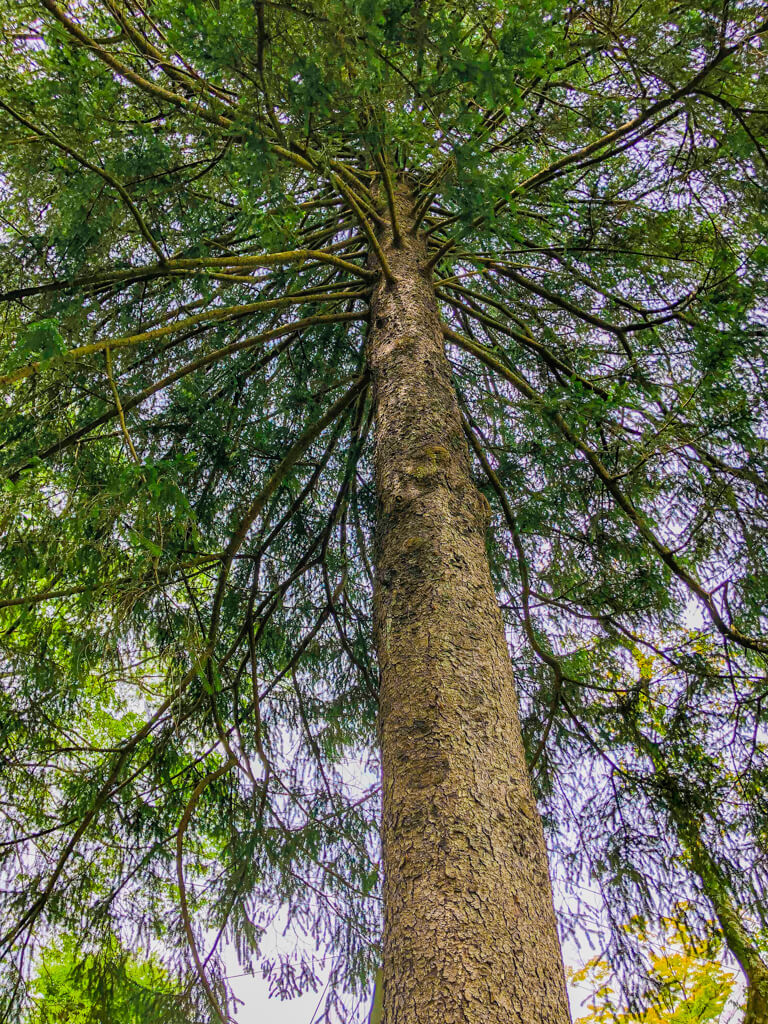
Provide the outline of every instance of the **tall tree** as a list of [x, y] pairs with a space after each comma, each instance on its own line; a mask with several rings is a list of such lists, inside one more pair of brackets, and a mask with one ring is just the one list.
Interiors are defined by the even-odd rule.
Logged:
[[[160, 938], [194, 964], [209, 1014], [227, 1018], [227, 983], [216, 955], [226, 937], [249, 963], [269, 922], [279, 914], [334, 956], [327, 1011], [349, 1020], [340, 992], [362, 992], [379, 958], [379, 899], [383, 899], [383, 1011], [386, 1024], [569, 1020], [544, 845], [524, 750], [552, 818], [561, 777], [562, 743], [574, 730], [592, 744], [588, 712], [604, 689], [591, 652], [622, 634], [659, 635], [698, 611], [760, 722], [766, 639], [764, 340], [766, 319], [764, 6], [756, 3], [479, 3], [223, 0], [70, 3], [24, 0], [6, 12], [2, 63], [3, 201], [2, 552], [4, 808], [3, 948], [9, 1009], [21, 995], [31, 944], [50, 927], [99, 927]], [[307, 956], [267, 964], [275, 988], [287, 995], [315, 982]], [[381, 861], [374, 785], [361, 790], [360, 756], [375, 770], [381, 750]], [[521, 731], [508, 644], [526, 717]]]
[[[580, 827], [595, 837], [589, 846], [594, 878], [601, 878], [617, 911], [631, 917], [636, 907], [652, 919], [685, 893], [686, 903], [682, 930], [705, 949], [713, 915], [728, 953], [744, 974], [746, 997], [745, 1024], [758, 1024], [767, 1019], [766, 986], [768, 976], [763, 935], [766, 927], [764, 845], [765, 823], [765, 761], [759, 714], [761, 680], [740, 677], [735, 667], [691, 629], [676, 638], [667, 635], [663, 649], [639, 637], [613, 646], [612, 653], [593, 651], [593, 661], [601, 655], [605, 680], [619, 683], [609, 698], [593, 702], [586, 716], [600, 743], [579, 752], [577, 737], [572, 737], [569, 754], [580, 766], [569, 778], [571, 790], [577, 777], [584, 779], [588, 763], [597, 779], [610, 778], [612, 793], [607, 799], [594, 784], [586, 783], [573, 801], [580, 811]], [[618, 931], [617, 938], [644, 938], [635, 928]], [[626, 663], [617, 671], [618, 653], [623, 650]]]

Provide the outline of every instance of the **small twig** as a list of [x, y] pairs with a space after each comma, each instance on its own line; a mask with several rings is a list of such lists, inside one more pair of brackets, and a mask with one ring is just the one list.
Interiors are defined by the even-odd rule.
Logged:
[[105, 352], [106, 371], [113, 394], [115, 405], [117, 411], [122, 432], [128, 448], [133, 459], [136, 464], [140, 462], [128, 431], [123, 408], [113, 374], [112, 369], [111, 349], [107, 345]]
[[224, 775], [237, 763], [231, 755], [224, 764], [201, 780], [196, 786], [184, 811], [176, 835], [176, 864], [182, 919], [187, 940], [201, 984], [208, 998], [214, 1012], [223, 1024], [228, 1024], [232, 1019], [222, 1010], [206, 974], [205, 967], [200, 957], [190, 918], [184, 875], [183, 856], [183, 843], [184, 835], [201, 795], [208, 785]]

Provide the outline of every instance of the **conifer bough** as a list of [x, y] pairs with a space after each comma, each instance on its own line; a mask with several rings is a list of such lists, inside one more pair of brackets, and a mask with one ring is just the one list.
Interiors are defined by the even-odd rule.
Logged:
[[[478, 3], [222, 0], [69, 3], [23, 0], [6, 13], [0, 66], [2, 346], [0, 614], [4, 833], [0, 842], [4, 1014], [19, 1013], [38, 946], [60, 932], [160, 951], [181, 981], [177, 1011], [221, 1022], [237, 1017], [225, 963], [262, 964], [275, 992], [289, 996], [318, 985], [317, 949], [329, 979], [323, 1008], [328, 1020], [362, 1016], [379, 963], [384, 1024], [567, 1024], [569, 1014], [539, 804], [546, 812], [555, 876], [604, 886], [606, 942], [623, 935], [614, 908], [668, 919], [670, 894], [689, 886], [704, 918], [730, 908], [725, 940], [737, 935], [750, 985], [768, 976], [748, 929], [761, 914], [755, 850], [764, 825], [758, 800], [765, 669], [765, 377], [768, 125], [762, 4]], [[620, 817], [625, 782], [672, 822], [664, 868], [627, 842], [623, 865], [597, 854], [609, 840], [580, 832], [581, 816], [610, 790], [608, 817]], [[679, 756], [645, 777], [640, 768], [655, 744], [708, 702], [714, 710]], [[647, 646], [673, 666], [658, 691], [634, 685], [637, 652]], [[300, 938], [296, 951], [270, 956], [266, 932], [276, 922]], [[730, 828], [739, 857], [709, 846], [708, 826]], [[704, 775], [700, 825], [678, 805]]]

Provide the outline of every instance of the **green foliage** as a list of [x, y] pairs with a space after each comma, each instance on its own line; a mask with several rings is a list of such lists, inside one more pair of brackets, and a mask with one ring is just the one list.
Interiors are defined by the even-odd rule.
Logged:
[[647, 952], [649, 963], [648, 987], [641, 1006], [628, 1007], [615, 987], [615, 976], [609, 963], [599, 958], [592, 959], [581, 970], [569, 972], [571, 983], [593, 987], [593, 997], [587, 1008], [588, 1012], [576, 1019], [575, 1024], [704, 1024], [709, 1021], [725, 1024], [726, 1005], [732, 997], [736, 986], [736, 976], [718, 961], [712, 938], [697, 938], [691, 935], [682, 920], [668, 919], [662, 922], [663, 931], [659, 939], [654, 940], [639, 921], [632, 922], [627, 929], [637, 934]]
[[[568, 879], [564, 926], [597, 932], [628, 992], [642, 990], [638, 938], [617, 923], [638, 914], [657, 923], [684, 897], [694, 935], [713, 917], [712, 894], [725, 894], [752, 930], [765, 922], [766, 734], [768, 251], [765, 241], [768, 135], [764, 3], [606, 2], [318, 0], [272, 4], [242, 0], [157, 0], [140, 5], [21, 0], [4, 8], [0, 60], [0, 303], [0, 746], [4, 832], [0, 847], [0, 1010], [18, 1020], [27, 941], [86, 928], [94, 947], [160, 945], [174, 977], [194, 968], [196, 947], [215, 999], [225, 998], [221, 946], [234, 946], [245, 970], [262, 965], [261, 937], [278, 920], [303, 951], [266, 962], [275, 991], [289, 995], [318, 983], [308, 945], [331, 964], [328, 1017], [352, 1021], [379, 962], [380, 882], [377, 812], [377, 674], [371, 631], [377, 500], [372, 462], [372, 402], [365, 373], [367, 303], [377, 270], [369, 239], [389, 217], [384, 173], [418, 204], [445, 326], [455, 385], [473, 445], [473, 472], [493, 511], [487, 550], [512, 649], [530, 758], [558, 877]], [[216, 1016], [201, 982], [193, 991], [200, 1015]], [[583, 884], [600, 891], [599, 906], [579, 898]]]
[[40, 958], [36, 974], [30, 984], [32, 1005], [22, 1024], [149, 1024], [153, 1021], [162, 1021], [171, 1024], [191, 1024], [191, 1018], [179, 1013], [177, 999], [179, 987], [153, 958], [129, 955], [114, 938], [95, 953], [85, 953], [71, 935], [47, 948]]
[[56, 356], [60, 356], [66, 351], [66, 345], [55, 320], [51, 319], [46, 319], [31, 324], [19, 332], [15, 347], [6, 359], [5, 369], [10, 370], [33, 361], [52, 359]]

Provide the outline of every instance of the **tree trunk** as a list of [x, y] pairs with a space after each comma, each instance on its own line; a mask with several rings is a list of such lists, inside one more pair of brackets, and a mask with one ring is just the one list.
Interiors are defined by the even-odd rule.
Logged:
[[682, 790], [678, 781], [668, 770], [661, 750], [635, 725], [632, 730], [635, 745], [646, 754], [653, 767], [670, 821], [689, 860], [691, 869], [699, 878], [704, 893], [710, 901], [719, 924], [726, 946], [741, 968], [747, 985], [747, 999], [743, 1024], [768, 1024], [768, 967], [753, 936], [744, 924], [727, 881], [706, 843], [702, 833], [700, 812], [694, 809]]
[[410, 196], [400, 188], [395, 203], [404, 243], [396, 249], [390, 228], [381, 232], [379, 240], [395, 282], [380, 281], [372, 298], [369, 358], [375, 401], [375, 476], [378, 502], [374, 626], [381, 681], [379, 725], [383, 767], [384, 934], [383, 938], [384, 1024], [566, 1024], [570, 1021], [542, 829], [525, 764], [512, 673], [503, 626], [492, 586], [485, 544], [490, 507], [471, 481], [469, 455], [443, 341], [431, 274], [421, 272], [427, 260], [424, 235], [413, 234]]
[[686, 814], [680, 810], [681, 804], [673, 800], [669, 806], [669, 813], [678, 830], [682, 844], [689, 856], [692, 869], [699, 877], [704, 892], [711, 902], [727, 947], [742, 969], [747, 985], [747, 1000], [743, 1024], [768, 1024], [768, 968], [753, 937], [745, 926], [727, 884], [714, 858], [703, 840], [698, 818], [694, 815]]

